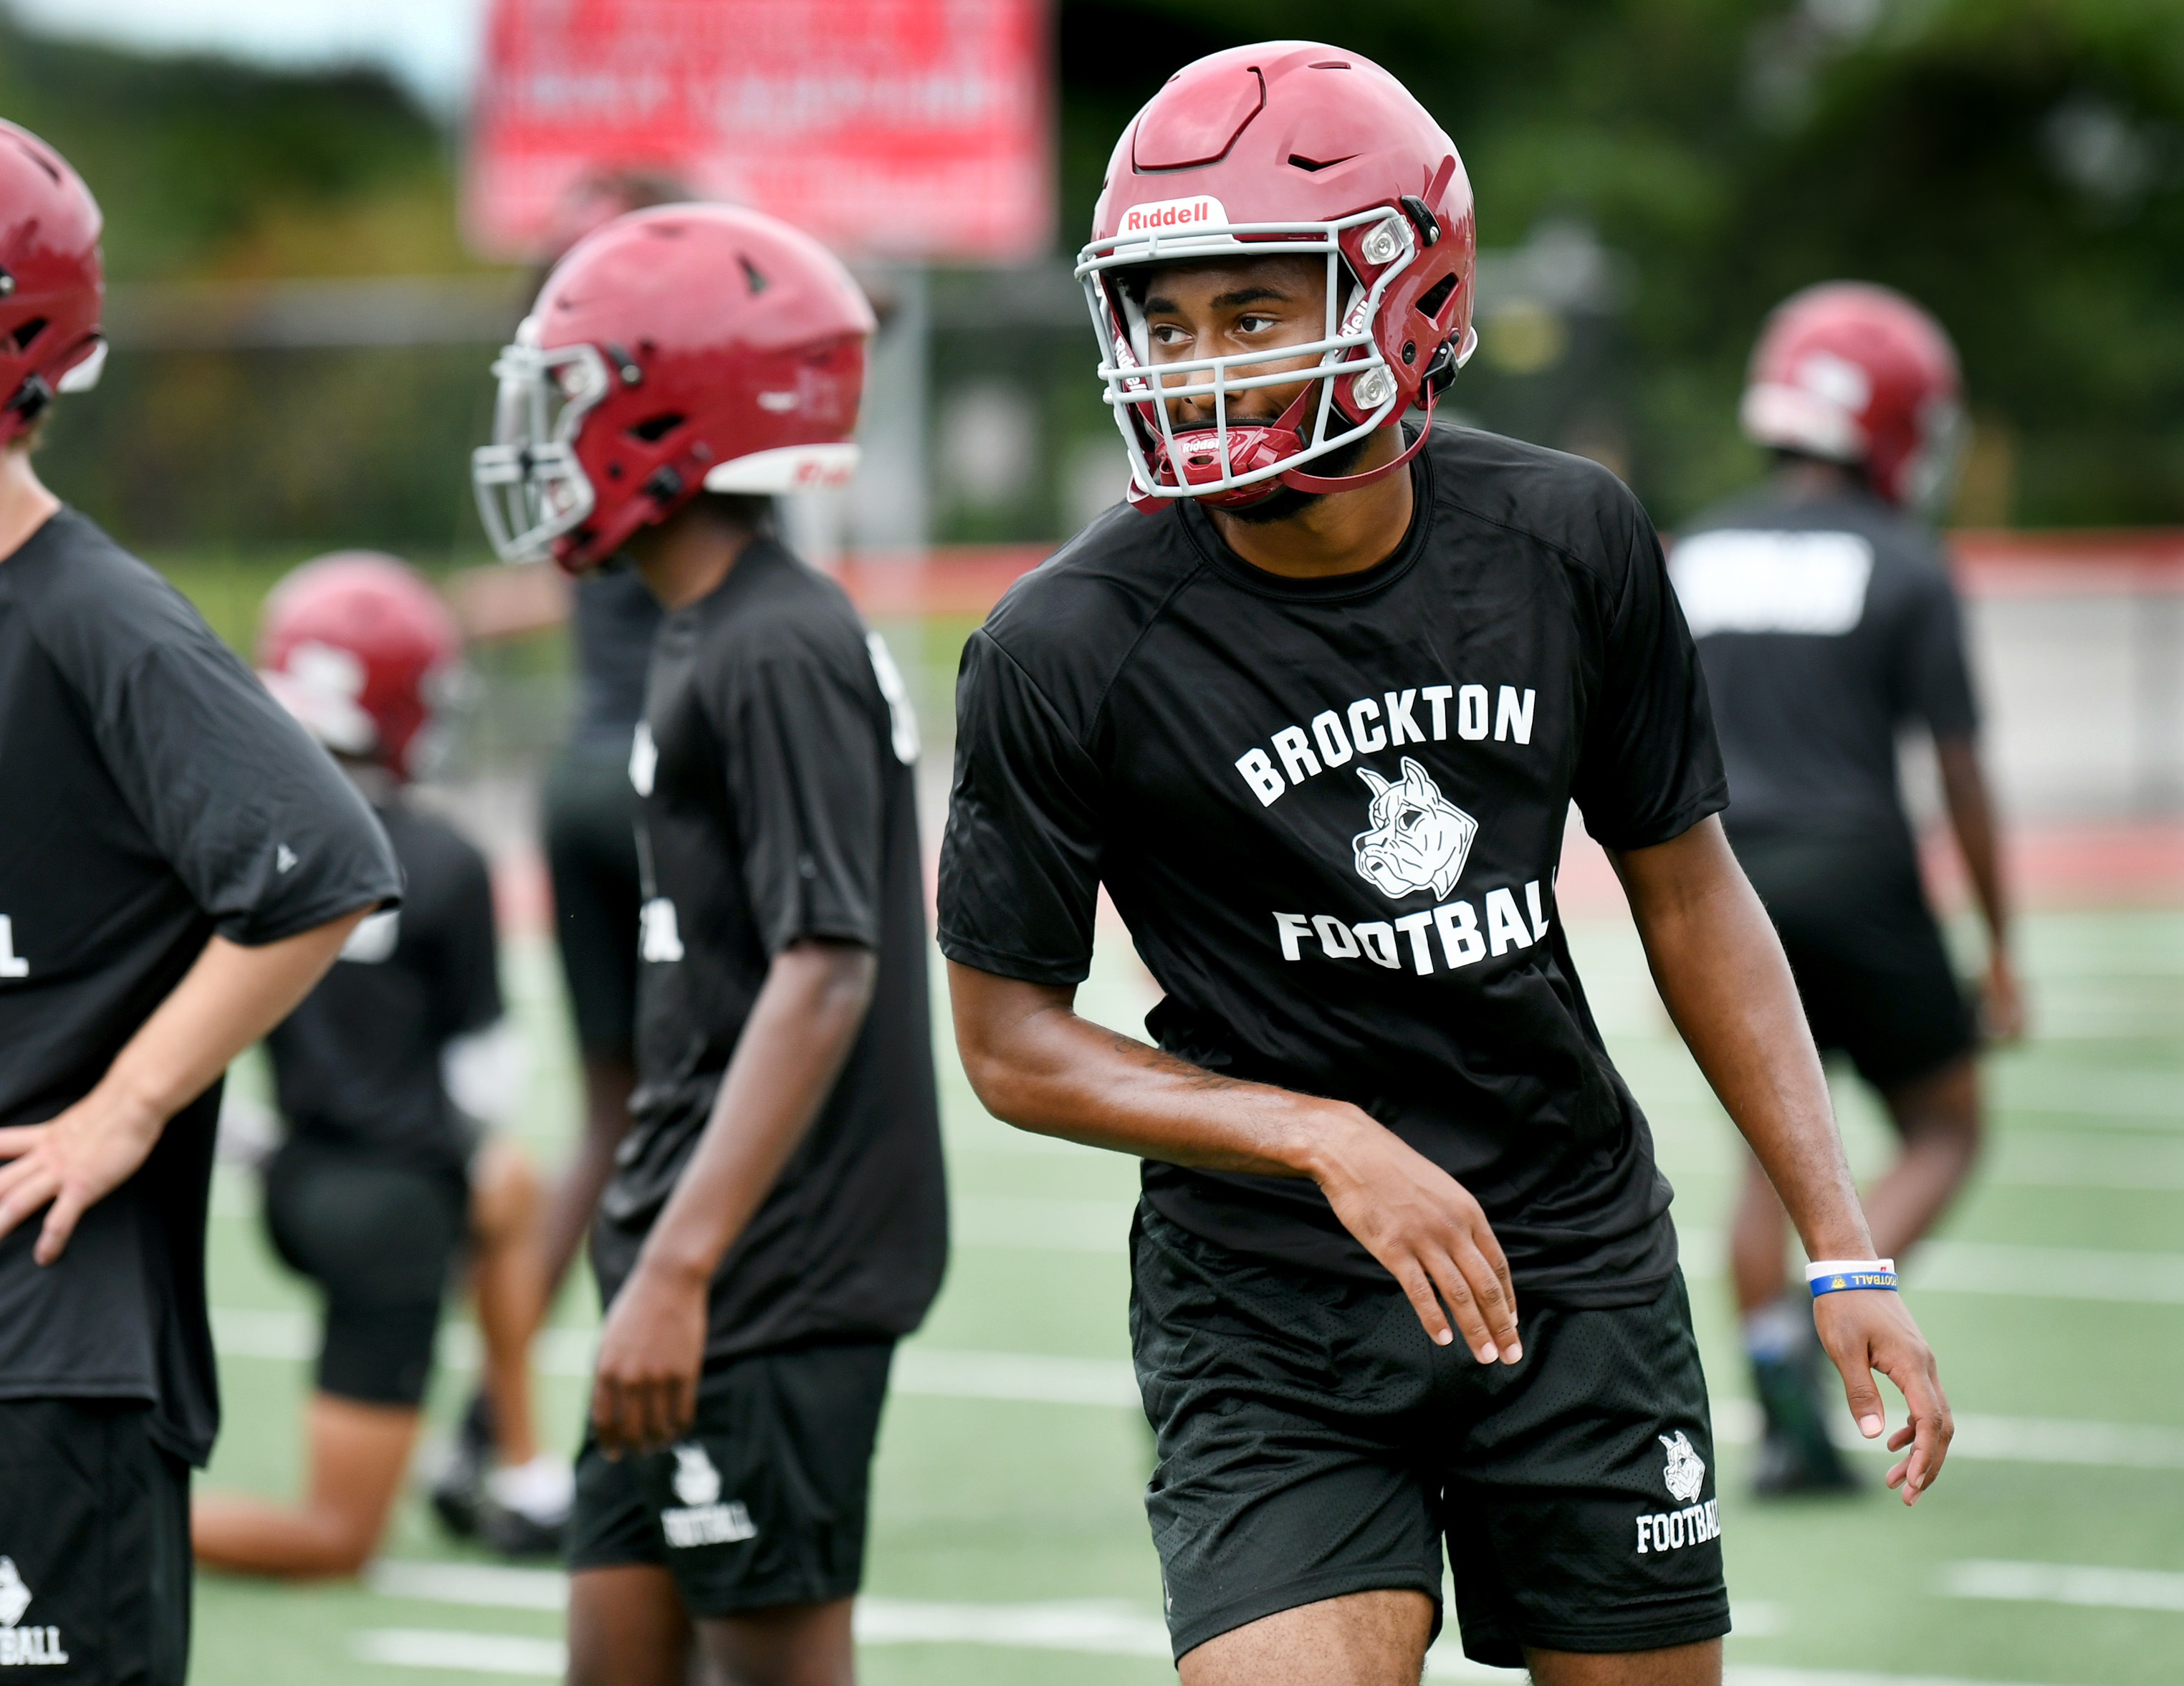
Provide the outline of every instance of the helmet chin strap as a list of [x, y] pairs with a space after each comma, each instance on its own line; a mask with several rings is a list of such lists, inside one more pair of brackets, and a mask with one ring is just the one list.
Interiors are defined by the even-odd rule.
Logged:
[[[1345, 492], [1362, 487], [1407, 465], [1419, 451], [1430, 436], [1433, 410], [1438, 396], [1429, 385], [1420, 391], [1424, 402], [1424, 420], [1417, 437], [1396, 458], [1375, 468], [1351, 475], [1335, 476], [1318, 476], [1297, 470], [1290, 470], [1275, 477], [1279, 484], [1307, 493], [1326, 494]], [[1393, 419], [1400, 425], [1401, 416]]]

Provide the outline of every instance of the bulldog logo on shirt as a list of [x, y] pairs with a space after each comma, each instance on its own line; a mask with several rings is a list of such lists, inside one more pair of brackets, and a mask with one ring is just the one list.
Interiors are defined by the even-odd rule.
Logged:
[[1444, 798], [1437, 785], [1419, 763], [1407, 756], [1401, 759], [1402, 780], [1393, 784], [1367, 767], [1357, 770], [1373, 793], [1368, 815], [1371, 828], [1353, 837], [1356, 870], [1384, 895], [1395, 899], [1425, 889], [1446, 898], [1459, 877], [1479, 826], [1476, 820]]

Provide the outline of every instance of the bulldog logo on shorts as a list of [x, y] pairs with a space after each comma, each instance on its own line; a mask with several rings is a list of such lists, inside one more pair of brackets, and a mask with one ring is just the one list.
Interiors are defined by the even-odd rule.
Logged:
[[1393, 784], [1371, 770], [1360, 767], [1359, 774], [1373, 793], [1368, 815], [1371, 829], [1353, 837], [1355, 869], [1384, 895], [1396, 899], [1427, 888], [1446, 898], [1459, 877], [1479, 826], [1476, 820], [1446, 800], [1424, 767], [1407, 755], [1401, 760], [1402, 780]]
[[1665, 1485], [1671, 1496], [1687, 1505], [1697, 1498], [1704, 1482], [1705, 1466], [1683, 1431], [1678, 1430], [1673, 1437], [1656, 1436], [1668, 1453], [1663, 1475]]

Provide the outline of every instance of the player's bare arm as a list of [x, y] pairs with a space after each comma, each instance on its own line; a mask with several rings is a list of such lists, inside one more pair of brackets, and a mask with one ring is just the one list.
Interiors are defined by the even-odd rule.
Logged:
[[210, 1087], [233, 1059], [287, 1015], [332, 963], [350, 932], [372, 910], [366, 905], [287, 938], [251, 948], [214, 935], [178, 985], [131, 1037], [92, 1093], [46, 1123], [0, 1130], [0, 1234], [6, 1234], [41, 1207], [49, 1208], [33, 1254], [40, 1266], [58, 1260], [84, 1211], [130, 1177], [144, 1162], [171, 1116]]
[[722, 1255], [761, 1203], [834, 1085], [869, 1006], [876, 969], [873, 953], [854, 944], [805, 938], [783, 950], [771, 965], [699, 1141], [604, 1322], [591, 1411], [593, 1430], [610, 1456], [662, 1445], [688, 1427], [693, 1416], [705, 1338], [708, 1288]]
[[2025, 1011], [2010, 953], [2008, 903], [2003, 880], [1994, 811], [1975, 740], [1968, 737], [1938, 738], [1935, 747], [1943, 793], [1952, 826], [1988, 932], [1988, 952], [1983, 1006], [1986, 1032], [1997, 1040], [2007, 1042], [2019, 1039], [2025, 1030]]
[[1434, 1341], [1450, 1344], [1452, 1322], [1480, 1364], [1521, 1360], [1515, 1295], [1506, 1260], [1477, 1201], [1453, 1178], [1352, 1104], [1223, 1077], [1075, 1015], [1072, 989], [1008, 979], [950, 961], [949, 973], [957, 1043], [975, 1093], [995, 1116], [1023, 1129], [1195, 1168], [1312, 1179], [1340, 1221], [1401, 1285]]
[[[1673, 841], [1614, 855], [1661, 996], [1702, 1071], [1762, 1163], [1813, 1259], [1865, 1259], [1873, 1255], [1872, 1242], [1841, 1146], [1822, 1071], [1778, 937], [1730, 849], [1718, 819], [1708, 817]], [[1910, 1422], [1888, 1436], [1890, 1450], [1909, 1452], [1889, 1471], [1886, 1483], [1912, 1505], [1938, 1475], [1954, 1429], [1933, 1355], [1900, 1296], [1889, 1291], [1853, 1291], [1827, 1294], [1814, 1302], [1819, 1337], [1842, 1375], [1851, 1411], [1869, 1438], [1881, 1433], [1886, 1413], [1872, 1372], [1887, 1375], [1906, 1398]]]

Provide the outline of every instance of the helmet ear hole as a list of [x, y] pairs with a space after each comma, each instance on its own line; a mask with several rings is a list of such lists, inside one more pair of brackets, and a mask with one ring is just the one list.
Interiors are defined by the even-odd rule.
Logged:
[[1418, 299], [1415, 307], [1418, 313], [1429, 320], [1436, 319], [1457, 287], [1457, 276], [1452, 273], [1445, 276]]
[[685, 415], [678, 412], [664, 412], [648, 418], [624, 430], [629, 436], [648, 443], [655, 443], [686, 420]]
[[17, 326], [11, 336], [17, 353], [24, 353], [45, 329], [47, 325], [47, 318], [36, 316]]

